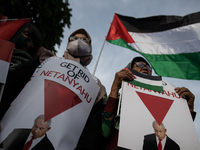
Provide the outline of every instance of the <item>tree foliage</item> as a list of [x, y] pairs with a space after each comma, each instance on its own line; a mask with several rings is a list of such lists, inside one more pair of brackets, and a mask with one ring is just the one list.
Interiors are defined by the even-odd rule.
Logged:
[[57, 44], [59, 47], [62, 41], [61, 38], [63, 38], [64, 27], [67, 25], [69, 29], [71, 24], [70, 21], [70, 17], [72, 16], [71, 11], [73, 10], [69, 8], [69, 5], [68, 0], [62, 1], [64, 0], [0, 0], [0, 13], [2, 13], [5, 17], [6, 15], [9, 19], [24, 18], [30, 18], [32, 19], [32, 23], [36, 25], [40, 32], [42, 37], [42, 45], [46, 48], [50, 50], [54, 53], [58, 52], [56, 51], [54, 46]]

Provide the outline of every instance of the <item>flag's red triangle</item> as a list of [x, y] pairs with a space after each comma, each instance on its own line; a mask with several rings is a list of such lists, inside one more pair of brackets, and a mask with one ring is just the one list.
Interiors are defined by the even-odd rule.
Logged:
[[9, 63], [11, 59], [12, 53], [14, 47], [14, 43], [8, 41], [2, 40], [0, 38], [0, 60], [1, 60], [5, 61]]
[[3, 15], [1, 12], [0, 16], [0, 20], [3, 21], [7, 21], [8, 17]]
[[45, 117], [45, 121], [46, 121], [65, 111], [82, 102], [78, 96], [72, 91], [66, 87], [56, 82], [49, 80], [45, 79], [44, 96], [44, 100], [45, 106], [44, 111]]
[[21, 27], [26, 23], [32, 21], [29, 19], [17, 19], [19, 20], [10, 21], [4, 22], [6, 21], [0, 22], [0, 39], [6, 40], [10, 40]]
[[115, 40], [120, 38], [122, 39], [128, 43], [134, 43], [134, 41], [130, 35], [127, 30], [124, 26], [121, 21], [118, 17], [117, 14], [114, 14], [113, 22], [112, 23], [109, 30], [108, 34], [106, 38], [106, 40]]
[[174, 101], [169, 99], [164, 98], [156, 96], [143, 93], [139, 92], [136, 91], [136, 92], [145, 105], [152, 115], [159, 125], [161, 124], [167, 113], [171, 106]]

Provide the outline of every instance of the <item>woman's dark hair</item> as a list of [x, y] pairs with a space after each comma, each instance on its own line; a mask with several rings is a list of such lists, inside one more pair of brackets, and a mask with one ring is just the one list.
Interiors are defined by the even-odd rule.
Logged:
[[30, 47], [30, 48], [27, 52], [32, 56], [34, 56], [37, 51], [41, 46], [41, 44], [42, 42], [40, 33], [37, 27], [31, 23], [28, 23], [30, 24], [26, 27], [29, 28], [29, 38], [30, 36], [34, 45], [34, 47]]

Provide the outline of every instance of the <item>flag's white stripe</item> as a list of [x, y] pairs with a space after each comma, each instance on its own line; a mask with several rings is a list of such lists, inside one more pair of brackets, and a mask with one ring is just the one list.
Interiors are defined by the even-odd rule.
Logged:
[[133, 75], [136, 77], [135, 81], [142, 82], [142, 83], [156, 86], [162, 86], [162, 80], [158, 81], [151, 80], [139, 77], [140, 76]]
[[133, 47], [135, 49], [143, 53], [150, 54], [172, 54], [189, 53], [200, 52], [200, 23], [195, 23], [197, 24], [194, 24], [182, 27], [169, 30], [160, 32], [148, 33], [137, 33], [129, 32], [129, 33], [135, 42], [136, 43], [129, 43], [129, 45]]
[[0, 83], [5, 83], [6, 82], [7, 72], [8, 74], [9, 63], [5, 61], [1, 60], [0, 61]]

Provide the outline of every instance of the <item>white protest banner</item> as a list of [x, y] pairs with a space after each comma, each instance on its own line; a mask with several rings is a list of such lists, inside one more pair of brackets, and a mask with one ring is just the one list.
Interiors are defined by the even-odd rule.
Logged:
[[[182, 98], [176, 93], [174, 89], [175, 87], [169, 83], [163, 81], [163, 91], [162, 93], [138, 87], [127, 82], [123, 82], [121, 111], [119, 133], [118, 146], [123, 147], [130, 149], [137, 150], [146, 150], [146, 147], [152, 149], [153, 147], [146, 146], [147, 143], [157, 148], [156, 135], [152, 124], [155, 120], [160, 126], [162, 122], [165, 126], [166, 132], [166, 138], [165, 147], [172, 147], [169, 149], [179, 150], [177, 149], [186, 150], [190, 149], [195, 150], [200, 150], [200, 144], [198, 138], [192, 118], [186, 100]], [[151, 143], [148, 138], [148, 137], [151, 137]], [[168, 144], [172, 141], [173, 144]]]
[[46, 134], [55, 149], [64, 150], [70, 150], [74, 149], [77, 143], [86, 122], [89, 114], [97, 96], [99, 90], [99, 86], [87, 69], [82, 66], [78, 63], [70, 60], [53, 57], [47, 61], [41, 68], [37, 69], [32, 78], [27, 84], [18, 96], [14, 101], [2, 120], [1, 123], [2, 128], [0, 142], [1, 142], [15, 129], [31, 129], [37, 116], [44, 115], [44, 120], [48, 120], [51, 119], [51, 128]]

